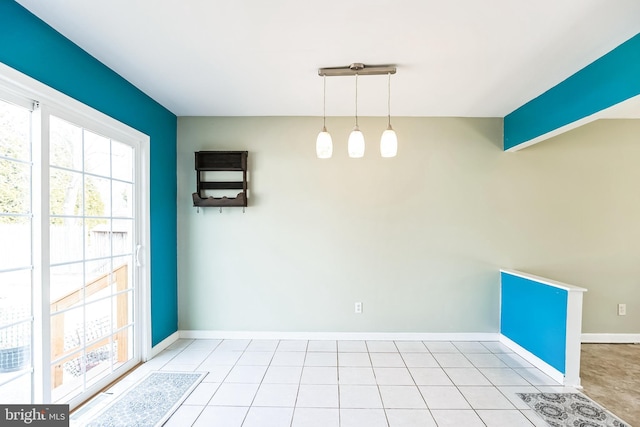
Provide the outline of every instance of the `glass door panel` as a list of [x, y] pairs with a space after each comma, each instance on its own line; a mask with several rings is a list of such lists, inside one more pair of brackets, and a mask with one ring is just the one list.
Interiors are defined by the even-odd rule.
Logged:
[[50, 210], [52, 262], [50, 272], [52, 301], [51, 322], [52, 401], [68, 401], [82, 394], [87, 388], [108, 378], [119, 367], [133, 359], [135, 352], [133, 307], [135, 302], [134, 269], [133, 261], [135, 236], [133, 163], [134, 149], [126, 145], [53, 116], [50, 122], [51, 151], [50, 156], [50, 192], [52, 201]]
[[33, 278], [31, 184], [31, 110], [0, 100], [0, 242], [4, 242], [0, 246], [0, 402], [7, 403], [31, 402], [32, 397], [32, 342], [33, 320], [31, 308]]

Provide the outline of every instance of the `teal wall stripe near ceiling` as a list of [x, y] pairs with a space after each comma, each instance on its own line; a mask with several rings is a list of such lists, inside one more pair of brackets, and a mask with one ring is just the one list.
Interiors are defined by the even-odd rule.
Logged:
[[640, 94], [640, 33], [554, 87], [512, 112], [504, 118], [504, 151], [512, 148], [566, 125], [574, 122]]
[[0, 61], [11, 67], [20, 71], [150, 136], [151, 142], [150, 155], [151, 263], [151, 276], [152, 344], [157, 344], [177, 330], [177, 268], [176, 155], [177, 117], [104, 65], [12, 0], [0, 0]]

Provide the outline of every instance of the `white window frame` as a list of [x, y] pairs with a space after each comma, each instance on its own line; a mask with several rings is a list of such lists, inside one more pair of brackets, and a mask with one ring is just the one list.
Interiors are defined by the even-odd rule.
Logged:
[[[150, 202], [149, 198], [150, 178], [150, 137], [143, 133], [52, 88], [0, 62], [0, 90], [4, 98], [19, 105], [28, 105], [29, 99], [33, 104], [32, 158], [33, 166], [33, 194], [42, 196], [33, 198], [33, 236], [42, 236], [33, 242], [34, 266], [34, 326], [42, 325], [42, 329], [35, 327], [33, 340], [43, 346], [41, 352], [34, 351], [34, 382], [33, 387], [34, 403], [50, 403], [51, 393], [50, 359], [41, 355], [50, 355], [50, 316], [48, 274], [49, 264], [41, 262], [49, 259], [49, 233], [48, 192], [42, 192], [42, 188], [48, 188], [49, 172], [48, 140], [49, 136], [49, 117], [53, 115], [133, 146], [136, 150], [136, 197], [137, 239], [134, 246], [140, 248], [134, 256], [137, 266], [135, 270], [137, 311], [138, 316], [134, 333], [137, 337], [134, 356], [135, 363], [147, 361], [151, 356], [150, 261]], [[84, 396], [94, 394], [108, 384], [99, 381], [85, 391]], [[69, 401], [72, 409], [79, 405], [86, 397]], [[42, 213], [44, 205], [48, 210]]]

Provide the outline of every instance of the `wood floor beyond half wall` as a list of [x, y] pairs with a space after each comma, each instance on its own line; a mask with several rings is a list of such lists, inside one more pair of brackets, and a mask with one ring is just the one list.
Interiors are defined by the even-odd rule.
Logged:
[[585, 394], [625, 421], [633, 426], [640, 426], [640, 344], [582, 344], [581, 351], [581, 380]]

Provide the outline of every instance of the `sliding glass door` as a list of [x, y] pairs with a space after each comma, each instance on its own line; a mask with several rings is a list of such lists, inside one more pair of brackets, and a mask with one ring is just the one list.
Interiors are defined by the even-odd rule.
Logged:
[[137, 256], [144, 243], [140, 232], [144, 223], [139, 196], [142, 144], [137, 133], [129, 134], [126, 129], [57, 106], [45, 105], [0, 91], [0, 403], [69, 403], [73, 407], [141, 361], [144, 312], [140, 296], [145, 275]]

